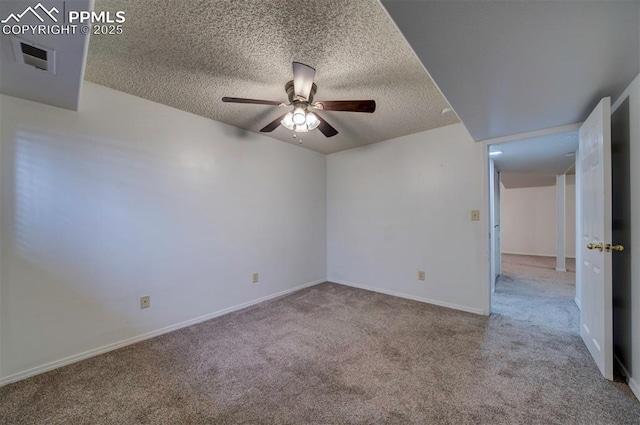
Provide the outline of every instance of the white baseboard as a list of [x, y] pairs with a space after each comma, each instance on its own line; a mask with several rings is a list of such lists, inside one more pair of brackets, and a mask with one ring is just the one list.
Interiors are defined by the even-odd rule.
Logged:
[[481, 315], [486, 315], [484, 310], [440, 301], [417, 296], [398, 292], [350, 282], [338, 279], [327, 278], [329, 282], [337, 283], [343, 285], [365, 290], [412, 300], [448, 308]]
[[268, 300], [282, 296], [325, 282], [327, 279], [322, 279], [304, 284], [276, 293], [221, 310], [201, 316], [182, 322], [113, 343], [54, 361], [7, 376], [0, 379], [0, 387], [15, 382], [67, 365], [92, 357], [102, 354], [173, 331], [209, 320], [223, 315], [243, 309]]
[[[531, 256], [538, 257], [543, 257], [556, 258], [556, 254], [545, 254], [535, 253], [515, 252], [511, 252], [503, 251], [502, 254], [515, 255]], [[565, 256], [565, 258], [571, 259], [575, 259], [575, 256]]]
[[581, 309], [581, 304], [580, 300], [576, 297], [574, 297], [574, 301], [577, 306], [579, 309], [580, 311]]
[[629, 386], [633, 393], [640, 402], [640, 385], [637, 381], [630, 377], [628, 377], [627, 382]]
[[520, 252], [504, 251], [500, 254], [517, 255], [527, 256], [544, 257], [550, 257], [554, 258], [556, 257], [555, 253], [553, 254], [546, 254], [534, 253]]
[[640, 402], [640, 386], [630, 375], [628, 371], [624, 365], [616, 355], [614, 355], [614, 359], [620, 368], [623, 372], [625, 376], [626, 382], [636, 397]]

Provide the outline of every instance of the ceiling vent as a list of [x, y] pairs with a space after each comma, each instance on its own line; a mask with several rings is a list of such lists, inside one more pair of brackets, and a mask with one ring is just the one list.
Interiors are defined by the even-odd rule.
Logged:
[[51, 74], [55, 74], [55, 50], [24, 40], [12, 36], [12, 44], [16, 60], [19, 64], [35, 68]]

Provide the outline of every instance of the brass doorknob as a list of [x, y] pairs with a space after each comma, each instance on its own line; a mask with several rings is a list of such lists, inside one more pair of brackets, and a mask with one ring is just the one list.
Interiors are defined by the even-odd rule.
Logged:
[[596, 249], [602, 252], [603, 250], [603, 244], [601, 243], [596, 244], [594, 243], [589, 243], [588, 245], [587, 243], [587, 248], [590, 250]]
[[624, 250], [624, 246], [619, 244], [615, 245], [607, 244], [605, 247], [606, 252], [614, 251], [619, 252], [625, 251]]

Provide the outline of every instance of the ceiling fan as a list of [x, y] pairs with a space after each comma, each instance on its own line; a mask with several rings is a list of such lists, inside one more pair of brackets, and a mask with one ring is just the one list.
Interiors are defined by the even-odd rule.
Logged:
[[373, 113], [376, 108], [375, 100], [346, 100], [313, 102], [317, 87], [313, 81], [316, 73], [315, 69], [299, 62], [293, 62], [293, 79], [284, 85], [290, 103], [285, 103], [274, 101], [228, 97], [223, 97], [222, 102], [280, 106], [285, 107], [293, 106], [292, 110], [283, 114], [262, 128], [260, 132], [272, 132], [281, 124], [288, 129], [297, 132], [305, 132], [317, 128], [325, 137], [331, 137], [338, 134], [337, 130], [315, 112], [309, 110], [342, 111]]

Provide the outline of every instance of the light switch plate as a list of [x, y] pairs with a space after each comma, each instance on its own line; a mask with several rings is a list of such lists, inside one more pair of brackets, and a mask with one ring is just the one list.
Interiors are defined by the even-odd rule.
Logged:
[[480, 219], [480, 211], [478, 210], [472, 210], [471, 213], [471, 221], [479, 221]]

